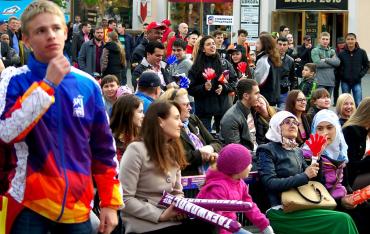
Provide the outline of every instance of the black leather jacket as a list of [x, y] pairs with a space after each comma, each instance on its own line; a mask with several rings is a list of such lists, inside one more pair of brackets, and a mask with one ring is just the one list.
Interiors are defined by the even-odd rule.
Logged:
[[286, 53], [285, 55], [282, 59], [282, 66], [278, 69], [280, 69], [280, 79], [281, 77], [280, 84], [280, 90], [281, 94], [287, 93], [290, 90], [297, 88], [298, 83], [295, 77], [294, 59], [288, 55]]
[[237, 101], [225, 114], [221, 120], [221, 124], [220, 139], [225, 145], [235, 143], [241, 144], [246, 147], [250, 150], [255, 150], [251, 137], [247, 121], [248, 115], [250, 114], [250, 110], [241, 103], [241, 101]]
[[257, 149], [256, 155], [258, 160], [258, 169], [261, 180], [266, 190], [271, 206], [281, 205], [281, 193], [295, 187], [301, 186], [308, 183], [309, 179], [304, 172], [307, 166], [300, 147], [290, 151], [283, 149], [281, 143], [271, 142], [266, 144], [260, 145]]

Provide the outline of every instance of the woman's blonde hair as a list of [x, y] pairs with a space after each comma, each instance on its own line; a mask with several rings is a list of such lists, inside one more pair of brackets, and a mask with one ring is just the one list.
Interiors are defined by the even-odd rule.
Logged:
[[352, 116], [346, 122], [342, 128], [353, 125], [357, 125], [366, 128], [370, 128], [370, 97], [367, 97], [363, 99]]
[[120, 51], [120, 60], [122, 65], [126, 66], [126, 57], [125, 50], [120, 42], [118, 38], [118, 34], [114, 31], [113, 31], [109, 33], [108, 32], [108, 36], [112, 41], [114, 43], [119, 47]]
[[189, 95], [188, 94], [187, 90], [183, 88], [177, 89], [173, 88], [169, 88], [160, 96], [158, 100], [163, 101], [176, 101], [174, 102], [178, 103], [178, 98], [185, 95]]
[[262, 95], [258, 95], [260, 96], [256, 99], [259, 100], [257, 99], [261, 99], [265, 102], [267, 111], [269, 115], [269, 119], [267, 120], [270, 120], [273, 115], [277, 113], [275, 112], [277, 112], [275, 108], [271, 106], [270, 105], [266, 98]]
[[24, 11], [21, 17], [21, 29], [22, 33], [28, 35], [28, 29], [27, 27], [29, 22], [34, 19], [34, 18], [40, 14], [47, 13], [58, 16], [60, 19], [63, 26], [67, 27], [66, 24], [64, 15], [60, 7], [53, 2], [52, 1], [40, 0], [41, 1], [36, 1], [29, 4]]
[[350, 102], [351, 100], [354, 106], [354, 111], [356, 111], [355, 103], [354, 99], [352, 95], [348, 93], [344, 93], [340, 95], [337, 100], [336, 109], [337, 115], [340, 117], [344, 117], [340, 115], [342, 114], [342, 108], [344, 104], [347, 99], [350, 99]]

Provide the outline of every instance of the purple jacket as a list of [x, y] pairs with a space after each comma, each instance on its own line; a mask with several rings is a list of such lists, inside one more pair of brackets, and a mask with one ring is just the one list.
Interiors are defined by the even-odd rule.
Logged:
[[[246, 217], [262, 232], [268, 225], [269, 227], [269, 222], [265, 215], [261, 212], [257, 206], [253, 201], [248, 191], [248, 187], [243, 180], [236, 180], [225, 174], [216, 170], [208, 169], [206, 176], [206, 180], [205, 184], [201, 189], [197, 197], [203, 199], [212, 199], [235, 200], [239, 200], [247, 202], [251, 202], [253, 206], [249, 211], [245, 212]], [[237, 217], [235, 212], [216, 212], [231, 219], [236, 220]], [[227, 234], [231, 233], [224, 229], [220, 229], [220, 234]]]
[[[326, 189], [330, 192], [334, 199], [336, 199], [344, 197], [347, 193], [346, 188], [342, 185], [343, 177], [343, 169], [346, 165], [344, 161], [339, 161], [331, 159], [324, 155], [321, 156], [322, 164], [323, 175], [325, 179], [325, 185]], [[303, 150], [305, 159], [311, 159], [313, 153], [309, 150]]]

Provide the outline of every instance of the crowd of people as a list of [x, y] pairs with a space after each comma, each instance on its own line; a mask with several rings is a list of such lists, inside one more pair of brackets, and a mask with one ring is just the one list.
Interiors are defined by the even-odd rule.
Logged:
[[[191, 31], [186, 23], [181, 23], [174, 32], [168, 19], [146, 24], [142, 34], [134, 37], [127, 33], [123, 24], [112, 19], [102, 20], [102, 24], [93, 26], [76, 16], [75, 22], [66, 24], [63, 13], [53, 2], [41, 0], [31, 3], [25, 10], [21, 19], [10, 18], [8, 22], [0, 21], [1, 47], [0, 74], [0, 158], [1, 202], [6, 200], [8, 209], [1, 212], [6, 215], [5, 233], [224, 233], [230, 232], [201, 220], [186, 216], [173, 206], [165, 207], [159, 204], [164, 191], [178, 197], [185, 197], [181, 180], [181, 176], [205, 176], [205, 183], [198, 192], [197, 198], [246, 201], [253, 205], [244, 215], [264, 234], [283, 233], [369, 233], [370, 204], [366, 201], [361, 204], [354, 203], [353, 195], [358, 189], [370, 188], [370, 97], [362, 98], [361, 80], [370, 68], [366, 51], [360, 48], [355, 33], [349, 33], [342, 39], [344, 46], [335, 50], [330, 47], [330, 34], [324, 31], [319, 35], [317, 47], [313, 47], [310, 35], [305, 36], [303, 45], [295, 45], [288, 26], [282, 25], [279, 32], [261, 32], [253, 51], [247, 39], [248, 32], [243, 29], [238, 30], [236, 43], [230, 43], [223, 31], [215, 31], [210, 35], [202, 35], [196, 31]], [[282, 192], [307, 184], [310, 180], [322, 183], [336, 201], [336, 210], [317, 209], [303, 210], [287, 213], [283, 211], [281, 196]], [[313, 133], [324, 137], [325, 143], [316, 156], [307, 142]], [[252, 171], [258, 172], [259, 180], [249, 187], [244, 181]], [[218, 212], [236, 221], [237, 217], [235, 212]], [[336, 90], [340, 84], [342, 89], [341, 96]], [[335, 112], [331, 109], [334, 94]], [[133, 79], [127, 83], [128, 71]], [[318, 162], [311, 159], [319, 155]]]

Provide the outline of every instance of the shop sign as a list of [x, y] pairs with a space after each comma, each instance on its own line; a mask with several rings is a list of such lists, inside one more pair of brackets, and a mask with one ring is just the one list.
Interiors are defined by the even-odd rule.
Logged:
[[138, 16], [139, 16], [141, 21], [144, 22], [148, 16], [151, 16], [151, 0], [138, 0]]
[[254, 39], [258, 38], [259, 34], [260, 10], [260, 0], [241, 0], [240, 15], [240, 27], [241, 29], [245, 29], [248, 33], [248, 35], [249, 39], [253, 41]]
[[305, 10], [348, 10], [348, 0], [276, 0], [276, 9]]
[[217, 15], [207, 15], [207, 25], [211, 26], [212, 25], [233, 25], [233, 16]]

